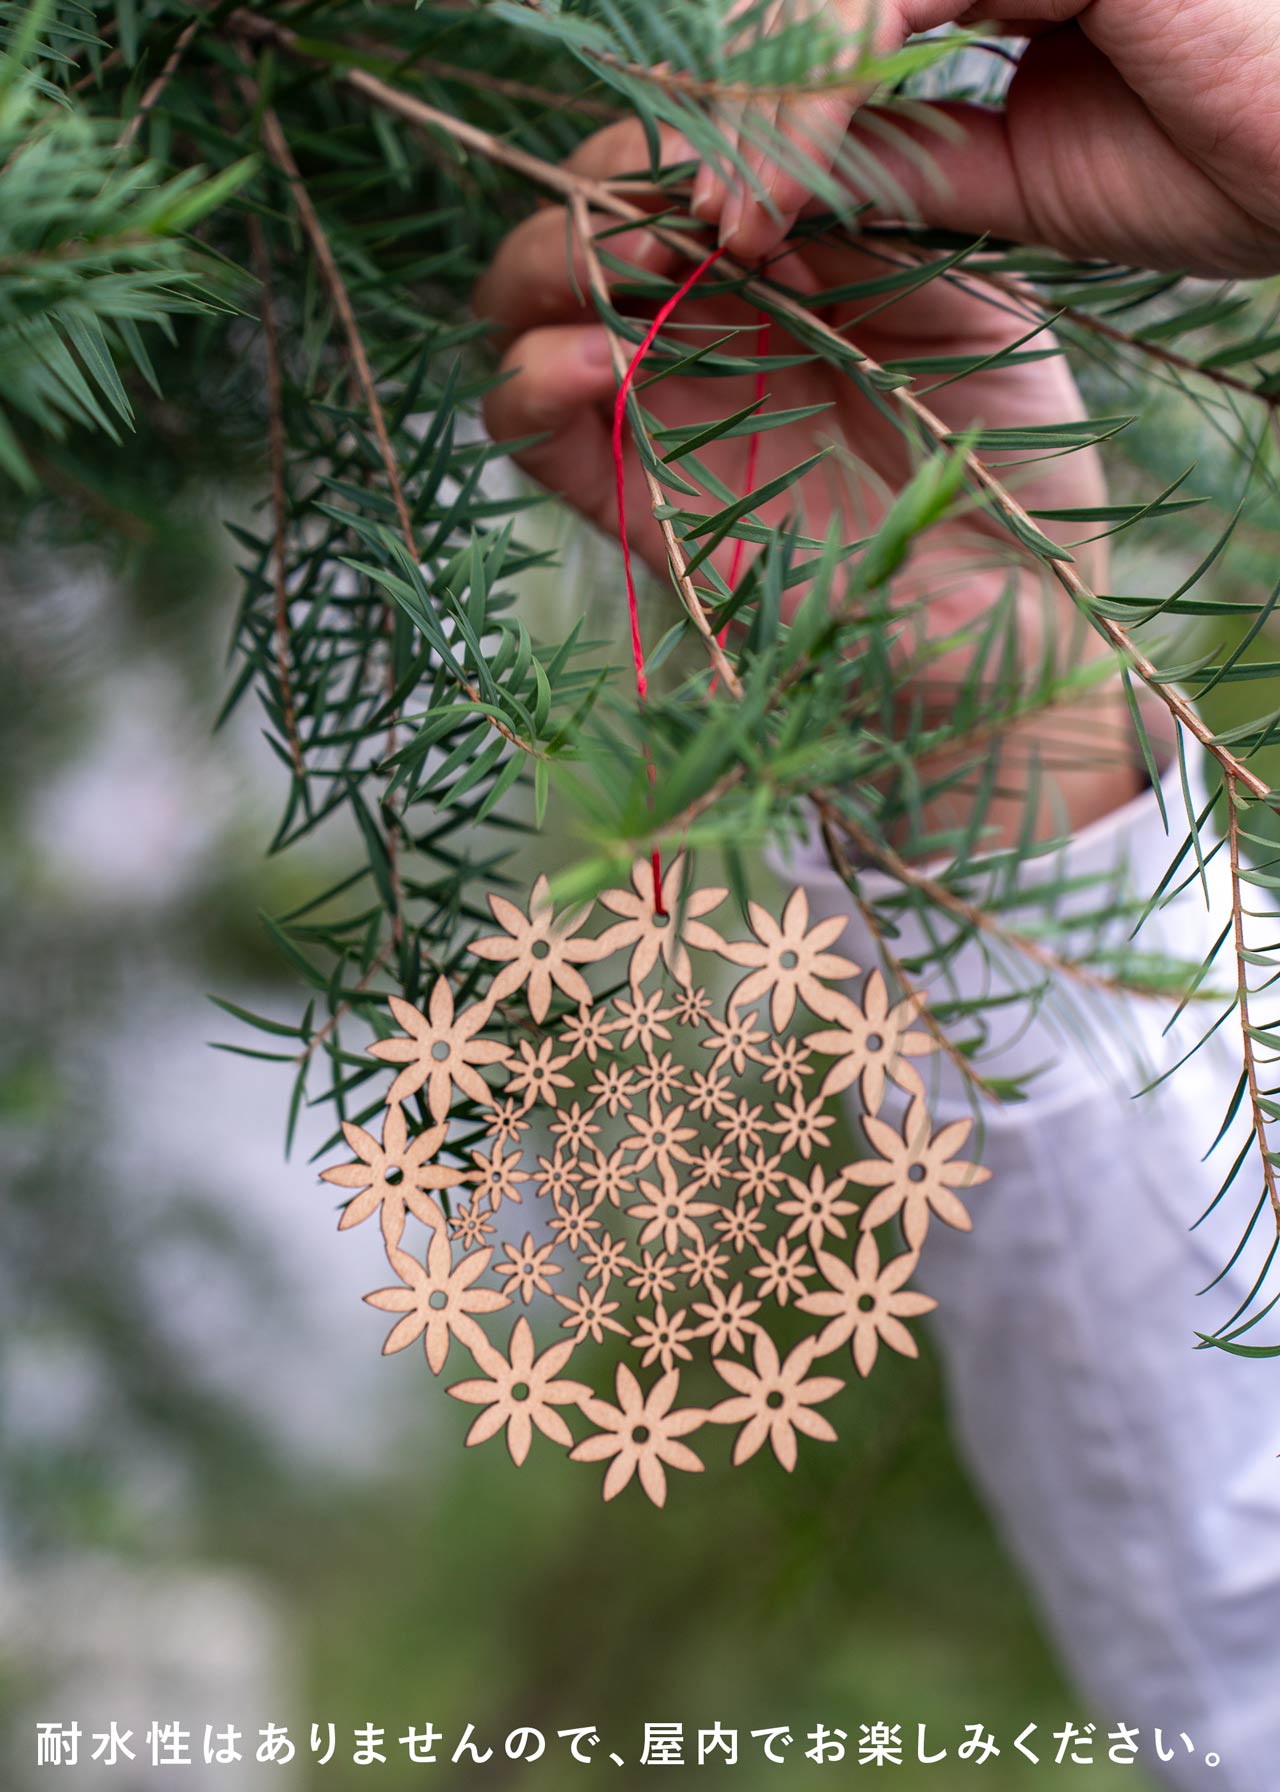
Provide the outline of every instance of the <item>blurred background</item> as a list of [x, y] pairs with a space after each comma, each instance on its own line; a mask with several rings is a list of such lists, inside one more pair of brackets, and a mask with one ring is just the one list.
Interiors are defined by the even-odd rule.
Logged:
[[[191, 1727], [193, 1763], [179, 1783], [256, 1786], [281, 1770], [252, 1761], [262, 1726], [286, 1725], [298, 1750], [288, 1784], [367, 1782], [350, 1758], [358, 1725], [386, 1727], [386, 1788], [421, 1780], [397, 1738], [432, 1721], [446, 1736], [437, 1781], [560, 1785], [567, 1743], [532, 1767], [502, 1759], [502, 1739], [516, 1726], [596, 1725], [614, 1786], [635, 1781], [645, 1720], [741, 1728], [899, 1722], [907, 1746], [896, 1784], [938, 1786], [914, 1760], [918, 1721], [951, 1750], [978, 1721], [1006, 1743], [1033, 1721], [1044, 1735], [1087, 1713], [1060, 1677], [1035, 1615], [950, 1450], [935, 1363], [888, 1353], [846, 1404], [840, 1444], [805, 1448], [791, 1477], [764, 1455], [747, 1471], [674, 1478], [668, 1509], [655, 1513], [635, 1488], [603, 1508], [598, 1477], [545, 1446], [517, 1473], [500, 1447], [462, 1449], [471, 1412], [444, 1398], [416, 1349], [382, 1360], [386, 1320], [360, 1299], [388, 1279], [374, 1228], [337, 1235], [335, 1200], [308, 1160], [329, 1122], [304, 1117], [290, 1162], [282, 1151], [288, 1070], [210, 1048], [238, 1033], [210, 991], [262, 1013], [294, 1014], [297, 995], [260, 922], [341, 872], [343, 840], [266, 861], [281, 779], [247, 706], [216, 734], [237, 583], [224, 518], [246, 514], [258, 492], [199, 475], [160, 495], [108, 554], [35, 521], [6, 551], [0, 627], [0, 1003], [0, 1143], [5, 1213], [0, 1283], [4, 1449], [0, 1499], [0, 1784], [15, 1792], [47, 1782], [36, 1763], [35, 1723], [78, 1720], [87, 1739], [117, 1720], [139, 1757], [110, 1771], [117, 1788], [163, 1784], [143, 1740], [153, 1719]], [[575, 576], [530, 603], [607, 604], [617, 584], [611, 549], [575, 539]], [[205, 1724], [243, 1729], [248, 1762], [230, 1771], [201, 1764]], [[499, 1755], [482, 1770], [447, 1763], [466, 1721]], [[1008, 1746], [982, 1768], [991, 1789], [1025, 1786], [1023, 1759]], [[778, 1775], [750, 1744], [731, 1782], [746, 1792]], [[1138, 1769], [1096, 1766], [1096, 1792], [1144, 1786]], [[337, 1727], [334, 1761], [312, 1765], [311, 1724]], [[800, 1739], [786, 1783], [808, 1783]], [[102, 1766], [62, 1771], [97, 1784]]]

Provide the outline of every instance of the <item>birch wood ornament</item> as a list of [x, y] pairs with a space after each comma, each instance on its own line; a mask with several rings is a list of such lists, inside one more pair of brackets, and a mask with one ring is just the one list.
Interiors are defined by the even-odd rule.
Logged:
[[[526, 905], [490, 896], [494, 928], [475, 937], [469, 955], [493, 972], [481, 998], [464, 1002], [443, 976], [432, 981], [423, 1007], [391, 997], [392, 1032], [370, 1050], [394, 1071], [379, 1132], [350, 1122], [343, 1131], [354, 1158], [321, 1173], [351, 1195], [338, 1223], [346, 1230], [378, 1213], [393, 1282], [365, 1299], [397, 1318], [383, 1349], [392, 1355], [420, 1342], [433, 1374], [464, 1364], [447, 1393], [477, 1408], [467, 1446], [501, 1438], [518, 1465], [539, 1437], [602, 1469], [606, 1501], [634, 1481], [656, 1505], [666, 1502], [670, 1474], [703, 1468], [691, 1438], [706, 1427], [730, 1427], [735, 1465], [768, 1452], [789, 1471], [802, 1441], [833, 1441], [838, 1433], [826, 1409], [846, 1385], [848, 1365], [866, 1377], [882, 1346], [909, 1357], [918, 1351], [909, 1323], [936, 1303], [908, 1286], [931, 1224], [971, 1228], [963, 1195], [988, 1174], [962, 1155], [972, 1122], [933, 1127], [917, 1062], [936, 1048], [916, 994], [894, 1005], [879, 970], [866, 974], [839, 949], [840, 919], [811, 922], [804, 891], [792, 891], [778, 917], [751, 901], [748, 933], [729, 932], [725, 889], [688, 887], [689, 860], [675, 857], [656, 884], [650, 860], [638, 862], [629, 884], [567, 913], [555, 913], [547, 878], [538, 877]], [[859, 1099], [866, 1154], [850, 1160], [835, 1144], [849, 1099]], [[907, 1247], [883, 1257], [876, 1229], [892, 1222]], [[705, 1405], [682, 1397], [682, 1387], [701, 1362]], [[902, 1120], [889, 1120], [889, 1089], [901, 1090]], [[787, 1348], [774, 1337], [775, 1316], [786, 1312]], [[794, 1343], [796, 1315], [810, 1330]]]

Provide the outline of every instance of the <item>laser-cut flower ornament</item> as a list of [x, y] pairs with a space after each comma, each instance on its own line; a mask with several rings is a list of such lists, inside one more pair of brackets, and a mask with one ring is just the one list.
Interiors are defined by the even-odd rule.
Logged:
[[[378, 1212], [396, 1283], [365, 1298], [398, 1318], [383, 1348], [391, 1355], [420, 1340], [434, 1374], [464, 1357], [476, 1372], [448, 1384], [454, 1398], [480, 1408], [467, 1435], [468, 1446], [503, 1436], [512, 1461], [522, 1464], [538, 1435], [567, 1450], [572, 1461], [603, 1464], [606, 1500], [634, 1480], [657, 1505], [666, 1501], [669, 1470], [699, 1471], [703, 1460], [686, 1440], [704, 1428], [733, 1427], [735, 1465], [769, 1450], [789, 1470], [802, 1440], [832, 1441], [837, 1429], [825, 1409], [847, 1385], [840, 1358], [865, 1377], [881, 1349], [917, 1354], [909, 1322], [936, 1304], [907, 1286], [932, 1221], [970, 1228], [962, 1195], [988, 1174], [961, 1156], [972, 1122], [933, 1127], [917, 1062], [936, 1047], [915, 994], [892, 1005], [883, 975], [873, 969], [855, 996], [859, 968], [838, 949], [842, 920], [811, 921], [805, 893], [793, 891], [777, 920], [752, 901], [747, 938], [725, 925], [726, 890], [686, 888], [687, 858], [667, 866], [657, 902], [651, 863], [637, 863], [629, 885], [557, 916], [546, 878], [536, 880], [526, 909], [497, 894], [489, 902], [498, 930], [475, 939], [470, 955], [496, 968], [483, 997], [460, 1009], [444, 976], [432, 984], [425, 1009], [391, 998], [398, 1033], [371, 1046], [374, 1056], [397, 1068], [380, 1134], [350, 1122], [343, 1130], [356, 1159], [321, 1173], [352, 1195], [338, 1223], [348, 1229]], [[868, 1155], [853, 1159], [839, 1143], [841, 1105], [856, 1092]], [[900, 1227], [908, 1249], [883, 1256], [877, 1227]], [[902, 1090], [905, 1118], [890, 1120], [889, 1088]], [[406, 1243], [411, 1222], [427, 1231], [415, 1250]], [[682, 1392], [701, 1373], [702, 1400]]]

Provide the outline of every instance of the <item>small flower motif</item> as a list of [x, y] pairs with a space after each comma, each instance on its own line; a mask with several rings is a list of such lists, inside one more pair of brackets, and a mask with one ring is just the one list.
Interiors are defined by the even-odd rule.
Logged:
[[661, 1235], [665, 1251], [674, 1252], [683, 1236], [696, 1241], [701, 1235], [697, 1220], [717, 1211], [715, 1203], [697, 1200], [697, 1191], [688, 1186], [680, 1186], [673, 1172], [663, 1169], [663, 1190], [643, 1181], [639, 1187], [650, 1199], [632, 1204], [626, 1211], [634, 1218], [645, 1222], [639, 1242], [645, 1246]]
[[444, 1212], [426, 1191], [440, 1191], [457, 1185], [462, 1179], [462, 1171], [437, 1165], [433, 1160], [445, 1141], [447, 1129], [443, 1126], [425, 1129], [410, 1141], [405, 1113], [399, 1103], [386, 1108], [380, 1142], [363, 1128], [351, 1122], [343, 1122], [342, 1132], [357, 1161], [320, 1171], [322, 1179], [337, 1186], [362, 1191], [344, 1205], [338, 1229], [347, 1229], [364, 1221], [380, 1208], [383, 1237], [390, 1250], [400, 1245], [406, 1222], [406, 1209], [433, 1229], [444, 1224]]
[[780, 1154], [769, 1156], [761, 1146], [751, 1157], [743, 1153], [741, 1158], [742, 1168], [738, 1173], [739, 1193], [742, 1198], [759, 1205], [776, 1194], [787, 1180]]
[[816, 1250], [817, 1265], [830, 1286], [828, 1290], [810, 1291], [797, 1301], [798, 1310], [830, 1320], [814, 1343], [815, 1355], [826, 1356], [851, 1340], [851, 1354], [859, 1374], [866, 1378], [874, 1364], [880, 1340], [906, 1357], [918, 1357], [917, 1342], [901, 1320], [929, 1312], [938, 1304], [930, 1296], [902, 1287], [916, 1268], [919, 1255], [914, 1251], [897, 1256], [881, 1270], [879, 1250], [873, 1232], [866, 1231], [859, 1240], [852, 1267], [834, 1254]]
[[597, 1108], [604, 1107], [611, 1117], [616, 1117], [620, 1108], [631, 1109], [635, 1070], [612, 1063], [598, 1071], [588, 1087], [588, 1096]]
[[686, 1248], [679, 1270], [692, 1289], [702, 1285], [709, 1289], [726, 1276], [728, 1260], [725, 1250], [717, 1244], [700, 1239], [693, 1246]]
[[537, 1198], [550, 1198], [557, 1206], [563, 1201], [577, 1195], [580, 1176], [578, 1163], [571, 1159], [565, 1159], [558, 1150], [551, 1157], [539, 1156], [538, 1161], [539, 1168], [532, 1178], [536, 1188]]
[[636, 1297], [641, 1302], [656, 1302], [676, 1288], [677, 1267], [670, 1261], [666, 1251], [660, 1251], [655, 1255], [642, 1249], [639, 1262], [630, 1264], [631, 1273], [626, 1277], [627, 1285], [636, 1291]]
[[602, 1291], [608, 1288], [615, 1276], [619, 1276], [632, 1266], [625, 1254], [626, 1244], [624, 1240], [603, 1233], [598, 1237], [593, 1237], [579, 1250], [580, 1261], [588, 1276], [597, 1282]]
[[602, 1051], [611, 1051], [613, 1047], [610, 1035], [612, 1030], [599, 1008], [583, 1005], [576, 1015], [569, 1015], [560, 1022], [559, 1029], [560, 1042], [567, 1047], [571, 1058], [586, 1057], [593, 1065]]
[[719, 1189], [722, 1183], [734, 1173], [730, 1167], [729, 1147], [722, 1142], [713, 1146], [703, 1145], [691, 1160], [690, 1186], [701, 1189], [708, 1186]]
[[673, 1009], [662, 1006], [662, 992], [658, 990], [646, 997], [634, 991], [632, 1000], [622, 996], [616, 997], [614, 1005], [620, 1017], [616, 1027], [620, 1034], [619, 1049], [626, 1050], [637, 1044], [645, 1053], [651, 1053], [656, 1040], [671, 1040], [671, 1029], [665, 1023], [672, 1017]]
[[835, 1115], [824, 1112], [821, 1096], [807, 1102], [798, 1095], [793, 1103], [780, 1102], [775, 1105], [776, 1122], [768, 1129], [780, 1135], [780, 1150], [784, 1155], [790, 1150], [798, 1150], [802, 1158], [807, 1160], [814, 1149], [826, 1149], [828, 1142], [827, 1134], [835, 1122]]
[[632, 1167], [624, 1161], [624, 1151], [620, 1148], [607, 1155], [597, 1151], [592, 1160], [584, 1160], [579, 1166], [583, 1191], [590, 1199], [593, 1207], [606, 1200], [613, 1206], [620, 1207], [624, 1198], [633, 1193]]
[[472, 1202], [463, 1204], [457, 1208], [449, 1227], [451, 1239], [469, 1250], [478, 1248], [484, 1244], [485, 1239], [496, 1231], [484, 1203], [486, 1198], [478, 1194]]
[[650, 1058], [647, 1063], [636, 1070], [635, 1079], [637, 1087], [650, 1098], [662, 1102], [669, 1101], [674, 1093], [682, 1089], [682, 1066], [674, 1062], [672, 1052], [665, 1052], [660, 1059]]
[[763, 1076], [764, 1083], [774, 1085], [779, 1095], [799, 1091], [803, 1086], [803, 1079], [811, 1067], [811, 1050], [809, 1041], [802, 1042], [789, 1035], [784, 1038], [771, 1041], [766, 1054]]
[[522, 1169], [522, 1155], [518, 1148], [510, 1152], [505, 1151], [501, 1143], [494, 1140], [488, 1153], [477, 1151], [470, 1153], [473, 1169], [467, 1173], [465, 1180], [488, 1197], [491, 1208], [496, 1213], [504, 1200], [517, 1204], [522, 1202], [520, 1184], [529, 1180], [529, 1173]]
[[493, 1101], [492, 1093], [476, 1067], [506, 1062], [511, 1052], [506, 1045], [476, 1036], [489, 1018], [491, 1003], [479, 1004], [456, 1016], [453, 995], [447, 980], [441, 976], [434, 984], [426, 1015], [401, 998], [393, 996], [388, 999], [395, 1018], [407, 1036], [376, 1041], [368, 1050], [381, 1060], [406, 1066], [395, 1078], [387, 1095], [387, 1105], [402, 1102], [426, 1085], [428, 1109], [437, 1122], [448, 1114], [454, 1086], [465, 1096], [486, 1106]]
[[804, 1246], [794, 1247], [786, 1236], [778, 1240], [774, 1251], [762, 1246], [756, 1247], [760, 1262], [748, 1272], [760, 1282], [758, 1291], [762, 1298], [773, 1297], [779, 1306], [786, 1306], [793, 1295], [798, 1296], [805, 1293], [804, 1279], [814, 1274], [814, 1267], [804, 1261]]
[[523, 985], [533, 1020], [543, 1022], [550, 1005], [553, 984], [575, 1003], [590, 1004], [593, 993], [575, 965], [597, 960], [603, 955], [599, 940], [574, 938], [588, 916], [588, 907], [555, 919], [545, 874], [534, 883], [528, 915], [502, 896], [490, 894], [489, 905], [503, 933], [475, 941], [469, 949], [474, 956], [504, 964], [490, 985], [490, 1002], [499, 1002]]
[[553, 1242], [538, 1247], [532, 1233], [527, 1232], [518, 1250], [510, 1242], [503, 1246], [507, 1261], [495, 1265], [495, 1274], [503, 1281], [505, 1290], [511, 1298], [518, 1294], [525, 1305], [530, 1303], [535, 1292], [550, 1294], [552, 1290], [549, 1278], [563, 1273], [562, 1266], [552, 1262], [556, 1247]]
[[632, 889], [604, 892], [599, 899], [605, 908], [624, 918], [606, 930], [597, 941], [606, 954], [632, 947], [628, 976], [633, 988], [640, 986], [661, 957], [678, 983], [686, 986], [692, 982], [692, 970], [686, 946], [715, 951], [721, 946], [720, 936], [700, 918], [718, 907], [728, 892], [723, 888], [692, 891], [685, 900], [681, 892], [688, 860], [681, 854], [670, 863], [660, 884], [661, 904], [657, 904], [653, 866], [648, 859], [637, 860], [632, 873]]
[[812, 1408], [836, 1395], [845, 1384], [836, 1377], [807, 1378], [814, 1354], [811, 1340], [796, 1346], [781, 1364], [774, 1343], [763, 1330], [756, 1330], [753, 1348], [753, 1368], [727, 1359], [716, 1359], [714, 1367], [737, 1395], [715, 1405], [706, 1416], [714, 1423], [741, 1425], [733, 1450], [733, 1463], [737, 1467], [750, 1458], [768, 1441], [778, 1462], [790, 1472], [798, 1459], [796, 1432], [823, 1441], [836, 1441], [836, 1432], [828, 1420]]
[[713, 1224], [729, 1246], [737, 1253], [757, 1247], [757, 1242], [765, 1230], [765, 1224], [759, 1208], [739, 1200], [734, 1207], [721, 1209]]
[[990, 1172], [982, 1166], [953, 1157], [972, 1130], [972, 1120], [951, 1121], [932, 1136], [925, 1102], [920, 1097], [912, 1101], [901, 1136], [885, 1122], [868, 1114], [861, 1122], [879, 1157], [854, 1163], [845, 1172], [852, 1181], [879, 1190], [862, 1214], [861, 1227], [870, 1231], [901, 1210], [903, 1234], [909, 1249], [918, 1250], [927, 1232], [931, 1213], [958, 1230], [972, 1230], [971, 1217], [953, 1189], [972, 1186], [988, 1180]]
[[527, 1456], [534, 1426], [552, 1442], [568, 1447], [574, 1439], [557, 1407], [578, 1404], [591, 1397], [591, 1389], [584, 1383], [558, 1379], [576, 1347], [572, 1341], [560, 1342], [536, 1356], [532, 1331], [526, 1318], [521, 1316], [513, 1328], [507, 1357], [483, 1339], [471, 1352], [486, 1379], [471, 1379], [454, 1384], [446, 1391], [456, 1399], [484, 1408], [471, 1425], [465, 1442], [469, 1447], [481, 1443], [505, 1428], [508, 1451], [515, 1465], [520, 1466]]
[[600, 1127], [592, 1123], [590, 1112], [583, 1113], [580, 1104], [576, 1101], [566, 1110], [562, 1111], [557, 1119], [550, 1126], [550, 1134], [558, 1140], [557, 1150], [573, 1155], [578, 1154], [600, 1132]]
[[929, 1055], [937, 1049], [937, 1042], [928, 1032], [909, 1029], [923, 1007], [924, 996], [916, 993], [890, 1008], [884, 976], [878, 969], [870, 972], [864, 987], [862, 1008], [847, 998], [839, 1000], [830, 1017], [836, 1025], [808, 1036], [809, 1048], [837, 1060], [828, 1071], [819, 1090], [823, 1099], [848, 1088], [855, 1078], [861, 1077], [860, 1096], [865, 1112], [875, 1115], [882, 1105], [886, 1079], [892, 1080], [913, 1096], [922, 1098], [926, 1090], [918, 1071], [906, 1059]]
[[553, 1039], [545, 1038], [536, 1049], [526, 1039], [519, 1042], [517, 1064], [508, 1073], [507, 1090], [513, 1094], [525, 1089], [530, 1102], [538, 1101], [557, 1108], [561, 1089], [572, 1087], [572, 1078], [563, 1074], [563, 1067], [570, 1061], [567, 1054], [555, 1055]]
[[777, 1211], [791, 1219], [786, 1236], [791, 1238], [805, 1232], [811, 1249], [816, 1252], [828, 1234], [843, 1239], [848, 1236], [842, 1219], [858, 1211], [858, 1203], [841, 1199], [848, 1179], [843, 1173], [828, 1183], [823, 1167], [815, 1164], [807, 1182], [788, 1174], [786, 1180], [792, 1192], [791, 1199], [777, 1202]]
[[737, 1076], [744, 1075], [747, 1061], [764, 1062], [762, 1049], [769, 1036], [765, 1028], [754, 1026], [751, 1015], [728, 1013], [723, 1021], [712, 1020], [707, 1024], [711, 1037], [700, 1042], [703, 1047], [716, 1053], [711, 1063], [713, 1070], [721, 1070], [727, 1062]]
[[689, 1073], [685, 1086], [688, 1097], [688, 1107], [701, 1118], [710, 1119], [717, 1113], [726, 1111], [733, 1105], [733, 1084], [728, 1076], [714, 1070], [706, 1072], [694, 1071]]
[[664, 1505], [667, 1491], [666, 1467], [697, 1473], [704, 1466], [697, 1454], [679, 1439], [702, 1427], [707, 1415], [700, 1409], [673, 1410], [679, 1384], [679, 1370], [667, 1371], [646, 1396], [627, 1365], [619, 1363], [615, 1375], [617, 1406], [593, 1397], [580, 1403], [582, 1412], [599, 1430], [570, 1451], [570, 1461], [609, 1461], [602, 1489], [605, 1501], [615, 1498], [637, 1473], [644, 1492], [657, 1507]]
[[560, 1295], [555, 1296], [556, 1301], [567, 1310], [568, 1316], [562, 1323], [562, 1328], [575, 1332], [575, 1343], [580, 1343], [589, 1335], [596, 1344], [602, 1344], [606, 1330], [627, 1337], [627, 1329], [613, 1317], [621, 1303], [604, 1299], [604, 1290], [593, 1292], [580, 1282], [575, 1297]]
[[657, 1360], [664, 1371], [672, 1369], [677, 1360], [691, 1361], [693, 1356], [688, 1342], [696, 1338], [696, 1332], [685, 1324], [686, 1310], [682, 1309], [673, 1315], [668, 1315], [663, 1305], [659, 1302], [652, 1317], [639, 1315], [636, 1322], [636, 1332], [631, 1341], [633, 1347], [644, 1351], [641, 1361], [641, 1367], [650, 1367]]
[[489, 1137], [499, 1144], [517, 1144], [524, 1133], [529, 1130], [532, 1123], [528, 1117], [528, 1109], [509, 1096], [497, 1102], [492, 1111], [486, 1130]]
[[717, 1118], [715, 1123], [724, 1136], [725, 1144], [741, 1151], [760, 1144], [765, 1129], [762, 1104], [751, 1105], [746, 1099], [740, 1099], [734, 1106]]
[[727, 1009], [746, 1008], [770, 992], [770, 1015], [775, 1032], [781, 1033], [792, 1019], [798, 997], [818, 1016], [830, 1018], [838, 993], [825, 989], [821, 980], [836, 980], [856, 975], [859, 967], [847, 958], [826, 950], [847, 927], [847, 919], [837, 914], [809, 928], [808, 897], [803, 888], [796, 888], [787, 901], [780, 924], [757, 902], [750, 902], [747, 909], [756, 940], [720, 945], [720, 955], [741, 967], [752, 967], [728, 997]]
[[665, 1111], [656, 1101], [650, 1100], [647, 1118], [633, 1113], [628, 1117], [632, 1132], [622, 1141], [621, 1150], [634, 1153], [631, 1168], [638, 1173], [654, 1162], [665, 1175], [673, 1160], [689, 1162], [686, 1143], [696, 1137], [696, 1128], [681, 1126], [685, 1111], [682, 1105]]
[[711, 1013], [713, 1004], [705, 989], [681, 986], [673, 999], [673, 1011], [681, 1025], [691, 1027], [701, 1026]]
[[576, 1198], [569, 1197], [557, 1204], [555, 1215], [549, 1223], [549, 1229], [555, 1236], [557, 1242], [576, 1254], [588, 1245], [599, 1228], [599, 1222], [591, 1217], [591, 1207], [584, 1208]]
[[401, 1285], [379, 1290], [364, 1297], [367, 1303], [381, 1310], [403, 1314], [383, 1345], [383, 1355], [397, 1353], [422, 1336], [429, 1367], [438, 1375], [447, 1357], [451, 1335], [469, 1349], [485, 1339], [475, 1315], [493, 1313], [511, 1304], [507, 1295], [473, 1285], [488, 1267], [493, 1253], [488, 1247], [465, 1256], [454, 1265], [451, 1245], [444, 1227], [432, 1232], [424, 1266], [402, 1249], [389, 1253], [392, 1266], [401, 1277]]
[[727, 1348], [740, 1352], [745, 1349], [748, 1336], [761, 1329], [750, 1317], [761, 1308], [761, 1301], [747, 1299], [743, 1283], [736, 1283], [726, 1292], [714, 1283], [707, 1283], [707, 1301], [694, 1303], [691, 1310], [704, 1321], [698, 1328], [698, 1335], [708, 1337], [711, 1355], [720, 1356]]

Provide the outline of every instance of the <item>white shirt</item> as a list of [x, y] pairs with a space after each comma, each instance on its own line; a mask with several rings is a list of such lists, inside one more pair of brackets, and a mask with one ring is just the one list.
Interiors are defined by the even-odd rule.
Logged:
[[[914, 1284], [940, 1301], [933, 1318], [958, 1448], [1033, 1590], [1076, 1683], [1104, 1719], [1141, 1727], [1140, 1762], [1157, 1781], [1186, 1792], [1275, 1792], [1280, 1769], [1280, 1364], [1194, 1348], [1196, 1331], [1212, 1332], [1244, 1301], [1271, 1239], [1264, 1212], [1251, 1247], [1212, 1293], [1196, 1298], [1230, 1258], [1258, 1194], [1257, 1177], [1243, 1173], [1212, 1219], [1189, 1231], [1219, 1187], [1247, 1122], [1204, 1164], [1240, 1074], [1239, 1029], [1235, 1016], [1159, 1090], [1135, 1100], [1147, 1067], [1173, 1064], [1221, 1009], [1213, 1004], [1162, 1036], [1170, 1004], [1089, 996], [1082, 1005], [1101, 1021], [1104, 1043], [1093, 1064], [1049, 1017], [1002, 1012], [995, 1054], [982, 1067], [1000, 1072], [1048, 1063], [1025, 1103], [987, 1110], [979, 1154], [992, 1180], [965, 1193], [975, 1228], [969, 1235], [932, 1221]], [[1063, 855], [1070, 873], [1116, 870], [1144, 900], [1154, 891], [1187, 831], [1177, 767], [1163, 779], [1171, 833], [1166, 835], [1153, 791], [1081, 832]], [[1209, 866], [1212, 914], [1198, 881], [1146, 925], [1138, 939], [1187, 959], [1202, 959], [1228, 915], [1224, 847]], [[807, 887], [814, 915], [851, 914], [838, 948], [869, 968], [880, 955], [818, 844], [783, 868]], [[957, 1067], [938, 1055], [930, 1101], [937, 1125], [971, 1111]], [[980, 950], [967, 943], [954, 962], [954, 988], [973, 996], [992, 982]], [[911, 916], [893, 950], [908, 957], [924, 938]], [[1175, 1758], [1162, 1768], [1153, 1756], [1156, 1725]], [[869, 872], [862, 887], [888, 894], [893, 881]], [[1214, 987], [1224, 988], [1235, 972], [1227, 952]], [[1036, 863], [1019, 875], [1022, 886], [1045, 874]]]

